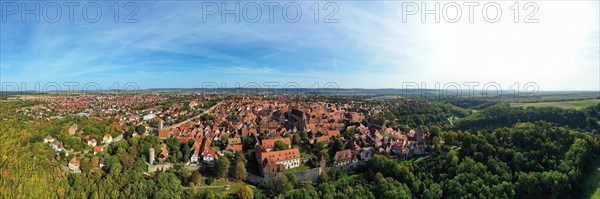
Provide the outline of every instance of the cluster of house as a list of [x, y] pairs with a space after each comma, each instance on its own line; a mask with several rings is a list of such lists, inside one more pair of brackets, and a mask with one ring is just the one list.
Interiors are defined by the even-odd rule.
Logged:
[[[68, 161], [66, 168], [65, 166], [62, 166], [64, 171], [68, 171], [74, 173], [78, 173], [82, 172], [81, 167], [81, 163], [79, 159], [75, 156]], [[98, 165], [96, 165], [100, 168], [106, 167], [105, 166], [106, 158], [101, 158]]]
[[406, 158], [414, 154], [424, 154], [426, 145], [425, 140], [426, 134], [420, 129], [416, 131], [411, 129], [408, 134], [404, 134], [400, 135], [393, 145], [392, 148], [392, 152], [397, 155], [401, 155], [402, 157]]
[[48, 136], [44, 138], [44, 143], [47, 143], [54, 149], [55, 153], [59, 153], [64, 150], [64, 151], [69, 152], [65, 150], [62, 142], [56, 139], [50, 135], [48, 135]]
[[[30, 109], [17, 109], [18, 112], [40, 119], [42, 118], [61, 117], [71, 114], [86, 116], [101, 120], [115, 119], [121, 125], [127, 124], [134, 125], [159, 119], [167, 120], [174, 120], [181, 116], [189, 116], [190, 112], [184, 109], [182, 101], [190, 102], [188, 107], [192, 109], [205, 106], [203, 101], [212, 98], [208, 96], [182, 95], [140, 94], [126, 94], [112, 95], [85, 95], [65, 97], [40, 98], [35, 100], [45, 102], [46, 105], [35, 106]], [[159, 104], [169, 104], [169, 106], [163, 107]], [[149, 107], [151, 108], [140, 109], [143, 107]]]
[[[398, 156], [402, 158], [407, 158], [415, 154], [425, 154], [426, 143], [425, 140], [426, 133], [421, 130], [414, 130], [412, 129], [407, 133], [401, 131], [397, 131], [390, 128], [385, 128], [381, 133], [378, 129], [372, 130], [361, 124], [356, 128], [355, 137], [356, 138], [354, 142], [346, 142], [346, 150], [336, 152], [334, 157], [333, 166], [344, 166], [360, 160], [368, 160], [376, 153], [386, 152], [390, 154]], [[368, 146], [361, 147], [356, 143], [357, 141], [366, 142]]]
[[[287, 169], [298, 167], [302, 161], [299, 148], [290, 148], [276, 151], [272, 150], [276, 141], [280, 141], [291, 147], [291, 142], [286, 134], [302, 131], [308, 132], [308, 144], [317, 144], [322, 143], [327, 147], [336, 137], [344, 142], [346, 150], [339, 151], [334, 158], [334, 166], [341, 166], [361, 160], [369, 160], [373, 154], [385, 151], [396, 153], [396, 146], [402, 146], [398, 154], [408, 156], [414, 154], [424, 153], [425, 141], [423, 132], [411, 130], [407, 133], [385, 127], [385, 123], [377, 120], [369, 121], [366, 127], [361, 123], [372, 110], [359, 104], [319, 102], [306, 102], [290, 97], [283, 96], [275, 98], [251, 97], [237, 97], [225, 100], [215, 106], [208, 114], [214, 116], [207, 118], [199, 118], [172, 128], [167, 128], [160, 130], [157, 136], [164, 139], [174, 137], [181, 142], [193, 141], [191, 163], [211, 162], [228, 152], [246, 151], [242, 144], [242, 139], [255, 139], [257, 143], [254, 147], [256, 160], [263, 175], [282, 172]], [[347, 141], [340, 134], [347, 131], [354, 131], [355, 142]], [[216, 147], [211, 147], [211, 143], [218, 140], [226, 141], [224, 149]], [[259, 141], [258, 134], [262, 135], [263, 139]]]
[[[85, 136], [84, 139], [87, 143], [88, 146], [92, 147], [93, 156], [105, 150], [105, 146], [99, 146], [97, 145], [97, 141], [95, 138], [91, 138], [90, 140], [90, 136]], [[105, 145], [107, 145], [113, 142], [113, 139], [111, 134], [105, 134], [102, 139], [101, 143]]]
[[[113, 142], [113, 138], [112, 138], [111, 134], [105, 134], [101, 142], [104, 146], [99, 146], [96, 139], [89, 136], [85, 136], [84, 139], [87, 143], [88, 146], [92, 147], [91, 152], [92, 150], [93, 155], [97, 155], [98, 153], [102, 152], [106, 149], [106, 145], [107, 145]], [[66, 157], [71, 153], [73, 153], [73, 149], [67, 150], [62, 142], [50, 135], [47, 135], [44, 139], [43, 143], [48, 143], [53, 149], [57, 154], [61, 152], [65, 152]], [[76, 157], [74, 157], [68, 162], [68, 166], [66, 170], [73, 172], [81, 172], [79, 167], [80, 163]], [[70, 135], [75, 135], [78, 129], [77, 124], [72, 124], [68, 130]]]
[[429, 133], [424, 132], [420, 129], [417, 130], [411, 129], [407, 132], [391, 128], [386, 127], [385, 121], [377, 120], [376, 119], [369, 122], [366, 127], [362, 124], [349, 128], [354, 131], [355, 140], [363, 142], [377, 150], [376, 152], [380, 153], [384, 151], [393, 154], [400, 155], [407, 157], [416, 154], [424, 154], [426, 146], [426, 137]]
[[[142, 122], [147, 123], [154, 121], [155, 122], [174, 121], [181, 117], [190, 117], [193, 112], [187, 110], [198, 110], [198, 108], [204, 108], [205, 104], [202, 100], [210, 100], [211, 98], [210, 96], [206, 96], [201, 98], [194, 98], [190, 99], [188, 104], [184, 107], [184, 103], [174, 103], [167, 107], [155, 107], [149, 108], [142, 110], [137, 111], [134, 117], [135, 121], [139, 120], [139, 116], [141, 116]], [[162, 127], [162, 125], [159, 126]]]
[[[189, 162], [194, 163], [212, 162], [229, 152], [248, 151], [241, 142], [246, 139], [254, 139], [257, 144], [253, 147], [257, 162], [263, 175], [280, 174], [287, 169], [298, 167], [304, 161], [301, 157], [299, 148], [293, 148], [288, 134], [302, 131], [307, 132], [308, 142], [302, 144], [321, 144], [328, 146], [336, 139], [340, 139], [344, 144], [345, 149], [337, 152], [333, 158], [333, 166], [344, 166], [357, 161], [369, 160], [373, 154], [385, 152], [403, 157], [425, 153], [426, 144], [425, 139], [427, 133], [419, 129], [406, 132], [386, 127], [386, 122], [375, 119], [365, 122], [365, 116], [375, 114], [385, 107], [358, 103], [333, 102], [315, 100], [311, 101], [290, 96], [269, 97], [253, 96], [255, 97], [234, 96], [222, 101], [207, 111], [208, 117], [198, 117], [170, 127], [163, 128], [163, 119], [183, 113], [177, 110], [183, 110], [183, 103], [165, 109], [157, 108], [149, 108], [139, 111], [114, 112], [116, 116], [124, 116], [138, 120], [155, 120], [159, 122], [158, 137], [164, 139], [174, 137], [180, 142], [193, 141], [192, 152]], [[157, 95], [146, 95], [149, 99], [134, 95], [124, 95], [126, 101], [137, 99], [144, 105], [168, 100], [167, 96]], [[153, 148], [149, 154], [152, 165], [156, 158], [160, 163], [169, 158], [169, 149], [163, 144], [156, 155]], [[94, 155], [105, 150], [103, 146], [97, 146], [97, 139], [85, 137], [88, 145], [92, 147]], [[62, 143], [49, 136], [44, 141], [48, 143], [58, 152], [64, 150]], [[81, 96], [77, 98], [100, 101], [108, 100], [124, 101], [120, 98]], [[191, 108], [203, 106], [202, 100], [210, 98], [191, 99], [185, 104]], [[278, 141], [285, 143], [289, 148], [276, 151], [272, 149]], [[102, 139], [102, 143], [107, 144], [112, 142], [112, 135], [106, 134]], [[352, 133], [354, 137], [353, 141], [345, 139], [342, 133]], [[225, 144], [223, 148], [211, 146], [215, 140]], [[79, 128], [75, 125], [68, 129], [71, 135], [75, 134]], [[112, 107], [104, 105], [101, 110]], [[127, 107], [133, 107], [132, 101]]]
[[[59, 153], [63, 150], [66, 154], [68, 156], [70, 152], [73, 152], [65, 149], [62, 142], [61, 142], [57, 139], [49, 135], [44, 138], [44, 143], [47, 143], [54, 149], [55, 153]], [[80, 168], [80, 164], [79, 160], [75, 157], [73, 157], [68, 163], [68, 167], [64, 169], [76, 173], [81, 172]]]

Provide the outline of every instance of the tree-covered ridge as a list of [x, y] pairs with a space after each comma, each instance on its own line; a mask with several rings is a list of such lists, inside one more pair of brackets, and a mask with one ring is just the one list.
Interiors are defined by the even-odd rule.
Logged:
[[10, 103], [0, 102], [0, 113], [1, 115], [0, 124], [0, 192], [2, 197], [38, 198], [42, 197], [55, 198], [64, 195], [68, 188], [66, 181], [67, 175], [61, 171], [59, 162], [55, 158], [54, 151], [49, 147], [41, 142], [37, 141], [36, 135], [40, 130], [41, 123], [34, 123], [26, 118], [17, 114], [15, 109], [26, 105], [22, 103]]
[[551, 122], [557, 125], [583, 130], [596, 133], [600, 131], [600, 126], [597, 119], [600, 118], [600, 105], [585, 108], [580, 110], [572, 109], [565, 109], [554, 107], [529, 107], [525, 108], [519, 107], [510, 107], [507, 103], [502, 103], [480, 111], [467, 117], [462, 119], [456, 123], [455, 129], [469, 130], [488, 129], [492, 129], [510, 126], [518, 122], [527, 122], [544, 121]]
[[438, 100], [442, 102], [451, 104], [462, 108], [475, 110], [479, 110], [484, 109], [499, 103], [500, 102], [479, 98], [448, 98], [444, 99]]
[[451, 127], [451, 124], [448, 119], [457, 118], [462, 118], [467, 116], [470, 114], [468, 110], [449, 103], [428, 101], [420, 99], [400, 99], [398, 100], [394, 100], [383, 104], [387, 108], [378, 116], [382, 119], [388, 120], [390, 126], [407, 127], [412, 127], [421, 125]]

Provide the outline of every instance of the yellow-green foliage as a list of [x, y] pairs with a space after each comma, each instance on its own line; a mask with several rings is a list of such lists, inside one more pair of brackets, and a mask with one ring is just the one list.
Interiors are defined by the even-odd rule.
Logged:
[[0, 102], [0, 193], [0, 198], [53, 198], [62, 197], [68, 188], [68, 184], [66, 179], [67, 175], [60, 170], [60, 160], [55, 159], [56, 156], [51, 148], [42, 142], [41, 135], [37, 135], [45, 126], [39, 122], [35, 123], [15, 112], [15, 108], [20, 106], [16, 103]]

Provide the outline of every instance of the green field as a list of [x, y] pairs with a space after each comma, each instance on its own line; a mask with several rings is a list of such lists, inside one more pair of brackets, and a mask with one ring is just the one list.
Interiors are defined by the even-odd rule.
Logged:
[[523, 102], [544, 102], [565, 101], [572, 101], [583, 100], [598, 99], [598, 97], [600, 97], [599, 93], [595, 92], [540, 92], [533, 96], [523, 96], [519, 99], [524, 100], [526, 100]]
[[583, 176], [587, 176], [582, 185], [583, 191], [581, 199], [586, 199], [591, 198], [596, 199], [600, 199], [600, 160], [597, 156], [596, 158], [592, 163], [590, 171]]
[[513, 107], [543, 107], [547, 106], [563, 108], [569, 108], [580, 109], [585, 107], [594, 106], [600, 103], [600, 100], [596, 99], [593, 99], [589, 100], [585, 100], [567, 101], [547, 102], [525, 103], [511, 103], [510, 105]]

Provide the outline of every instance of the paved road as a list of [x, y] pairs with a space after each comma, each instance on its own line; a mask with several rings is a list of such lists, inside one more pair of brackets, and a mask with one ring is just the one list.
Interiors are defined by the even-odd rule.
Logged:
[[201, 117], [201, 116], [210, 112], [212, 112], [212, 110], [223, 102], [224, 101], [221, 101], [216, 104], [208, 109], [202, 112], [202, 113], [187, 119], [187, 120], [184, 121], [176, 124], [174, 124], [168, 127], [164, 127], [167, 128], [176, 128], [180, 126], [185, 123], [189, 123], [192, 120]]

